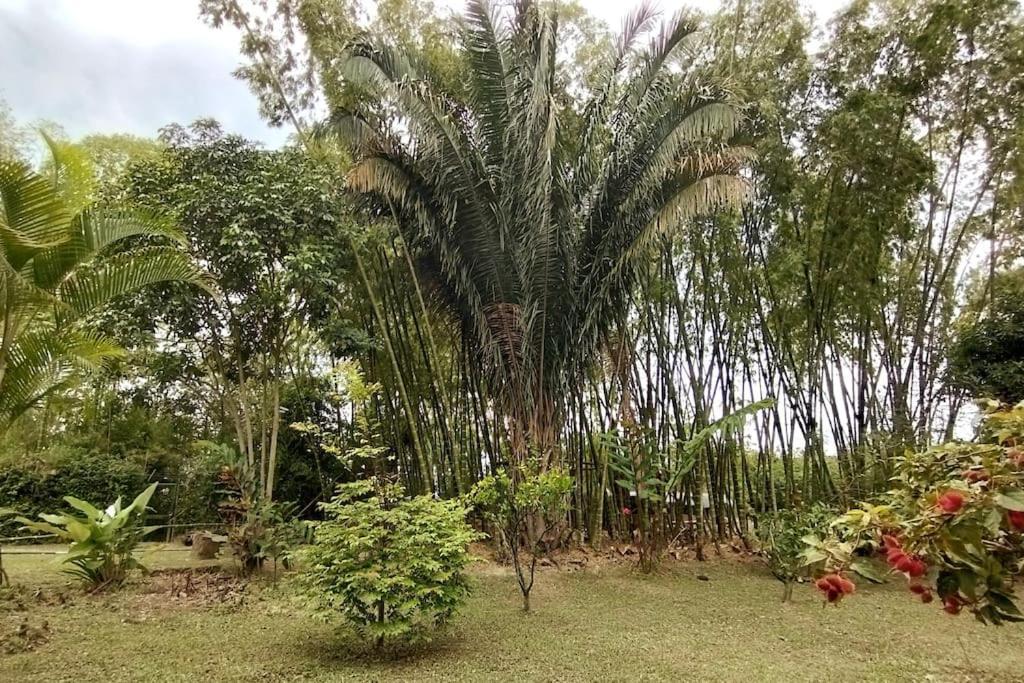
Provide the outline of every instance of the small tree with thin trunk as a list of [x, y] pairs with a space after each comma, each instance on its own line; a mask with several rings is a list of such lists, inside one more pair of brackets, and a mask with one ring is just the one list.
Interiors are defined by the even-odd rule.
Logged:
[[470, 494], [471, 499], [486, 520], [496, 528], [508, 545], [517, 579], [523, 598], [523, 610], [530, 612], [530, 595], [535, 579], [535, 571], [542, 544], [546, 536], [563, 521], [572, 485], [572, 478], [558, 469], [540, 473], [531, 473], [521, 467], [511, 474], [503, 470], [480, 481]]

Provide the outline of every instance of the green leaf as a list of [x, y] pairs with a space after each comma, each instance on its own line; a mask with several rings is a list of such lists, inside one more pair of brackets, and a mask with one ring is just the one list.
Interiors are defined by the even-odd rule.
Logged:
[[153, 483], [135, 498], [126, 510], [139, 511], [143, 511], [148, 504], [158, 485], [157, 483]]
[[64, 499], [70, 506], [86, 514], [91, 519], [97, 519], [102, 516], [102, 512], [90, 504], [86, 502], [71, 496], [65, 496]]
[[1024, 512], [1024, 491], [1015, 489], [1011, 489], [1002, 492], [996, 495], [996, 500], [997, 504], [1006, 509], [1014, 511], [1020, 511]]
[[885, 579], [872, 564], [866, 561], [858, 561], [851, 562], [850, 569], [859, 575], [872, 582], [877, 583], [884, 583]]
[[809, 566], [828, 559], [828, 554], [817, 548], [809, 547], [802, 551], [803, 563], [804, 566]]
[[73, 519], [68, 519], [66, 527], [68, 533], [74, 541], [81, 542], [90, 538], [91, 534], [91, 530], [89, 526]]

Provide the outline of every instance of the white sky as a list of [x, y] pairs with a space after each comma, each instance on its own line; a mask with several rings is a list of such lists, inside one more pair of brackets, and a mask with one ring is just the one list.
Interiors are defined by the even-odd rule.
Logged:
[[[245, 85], [230, 75], [239, 62], [236, 33], [229, 29], [213, 30], [200, 21], [195, 0], [0, 0], [0, 94], [22, 123], [44, 118], [58, 122], [74, 138], [93, 132], [125, 132], [154, 137], [158, 128], [170, 122], [187, 123], [209, 115], [219, 120], [226, 129], [277, 147], [290, 131], [270, 128], [258, 117], [256, 101]], [[582, 0], [585, 7], [615, 28], [634, 3], [630, 0]], [[820, 16], [829, 16], [845, 0], [804, 0]], [[714, 10], [719, 0], [694, 1], [687, 3], [703, 10]], [[437, 6], [459, 9], [464, 0], [437, 0]], [[677, 3], [661, 0], [664, 11], [675, 10]]]

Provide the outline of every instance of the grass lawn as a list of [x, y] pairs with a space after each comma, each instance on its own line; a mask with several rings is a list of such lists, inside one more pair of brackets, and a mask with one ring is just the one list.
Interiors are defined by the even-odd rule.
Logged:
[[[863, 586], [839, 608], [824, 608], [812, 586], [797, 586], [791, 604], [780, 604], [780, 585], [757, 564], [731, 559], [671, 564], [659, 576], [642, 577], [624, 565], [607, 565], [576, 572], [547, 569], [539, 575], [531, 614], [522, 614], [513, 578], [506, 568], [481, 563], [474, 568], [475, 594], [456, 622], [430, 645], [379, 655], [342, 633], [307, 616], [291, 598], [287, 583], [251, 585], [239, 592], [227, 581], [225, 597], [198, 600], [181, 576], [140, 579], [120, 594], [83, 596], [56, 573], [60, 556], [5, 556], [5, 566], [16, 584], [44, 587], [39, 598], [22, 589], [23, 611], [0, 599], [0, 633], [10, 632], [27, 616], [31, 625], [47, 620], [51, 636], [33, 651], [0, 655], [0, 681], [155, 681], [526, 680], [819, 681], [968, 680], [1024, 681], [1024, 626], [984, 627], [967, 617], [949, 618], [935, 605], [918, 604], [898, 583], [879, 587]], [[195, 566], [184, 552], [150, 551], [148, 561], [153, 568]], [[54, 598], [62, 592], [71, 598], [64, 605]]]

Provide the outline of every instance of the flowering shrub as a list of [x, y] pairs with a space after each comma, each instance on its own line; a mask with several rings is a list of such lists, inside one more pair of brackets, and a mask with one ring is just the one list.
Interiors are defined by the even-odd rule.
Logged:
[[881, 578], [871, 557], [883, 557], [890, 570], [906, 578], [910, 591], [926, 604], [938, 597], [946, 613], [972, 612], [981, 622], [995, 624], [1024, 619], [1015, 601], [1013, 584], [1024, 568], [1024, 403], [1008, 409], [989, 403], [977, 443], [947, 443], [916, 453], [908, 453], [897, 462], [894, 487], [877, 506], [865, 503], [834, 520], [826, 537], [808, 536], [805, 561], [828, 574], [816, 584], [828, 601], [835, 603], [850, 591], [838, 589], [836, 580], [847, 580], [851, 572], [876, 581]]

